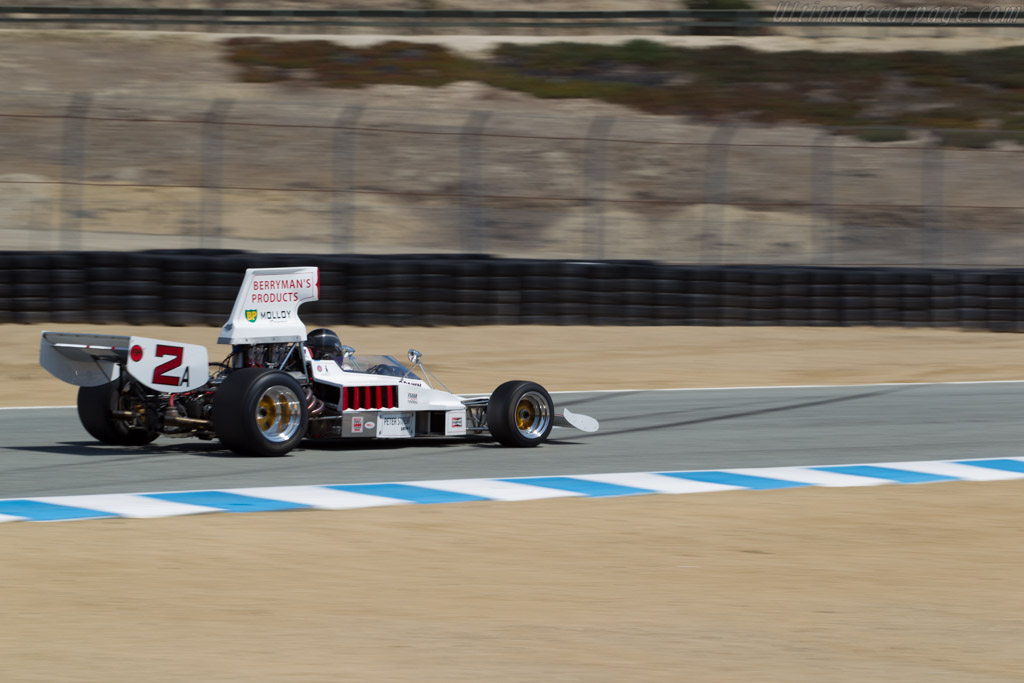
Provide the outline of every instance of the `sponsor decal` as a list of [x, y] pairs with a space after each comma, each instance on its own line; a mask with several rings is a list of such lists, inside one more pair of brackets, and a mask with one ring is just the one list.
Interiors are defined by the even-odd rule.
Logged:
[[303, 300], [302, 293], [308, 298], [308, 293], [301, 291], [312, 289], [314, 284], [312, 277], [305, 277], [301, 278], [280, 278], [258, 279], [253, 280], [251, 287], [252, 293], [250, 297], [250, 303], [273, 303], [296, 302]]
[[362, 433], [363, 429], [363, 418], [360, 416], [354, 416], [352, 420], [352, 433]]
[[286, 319], [290, 317], [290, 311], [286, 310], [282, 310], [280, 311], [259, 311], [259, 317], [264, 321], [277, 321]]
[[319, 372], [323, 372], [323, 366], [321, 365], [317, 365], [316, 367], [316, 371]]
[[461, 429], [463, 425], [463, 418], [460, 416], [453, 416], [451, 422], [451, 427], [454, 429]]
[[245, 314], [246, 320], [251, 323], [256, 322], [258, 315], [258, 311], [254, 309], [250, 310], [246, 309]]
[[135, 362], [141, 361], [143, 357], [143, 350], [140, 345], [136, 344], [131, 348], [130, 352], [131, 360]]
[[272, 303], [293, 302], [300, 301], [297, 292], [286, 292], [284, 293], [261, 293], [253, 294], [251, 301], [254, 303]]
[[277, 291], [289, 289], [293, 290], [297, 289], [310, 288], [314, 285], [311, 277], [308, 276], [303, 278], [265, 279], [254, 279], [252, 286], [253, 290], [258, 291]]
[[365, 424], [365, 428], [368, 430], [372, 430], [376, 426], [374, 422], [372, 421], [367, 421]]
[[397, 438], [410, 437], [415, 434], [414, 419], [414, 413], [396, 413], [382, 414], [378, 416], [378, 423], [379, 423], [377, 436], [383, 438]]
[[418, 404], [418, 394], [411, 392], [407, 394], [407, 399], [408, 403], [413, 404]]

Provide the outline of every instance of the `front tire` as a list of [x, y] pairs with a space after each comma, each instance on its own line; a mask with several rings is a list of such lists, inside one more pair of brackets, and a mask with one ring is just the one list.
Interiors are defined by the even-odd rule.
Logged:
[[489, 432], [503, 445], [515, 447], [534, 447], [546, 441], [553, 425], [554, 409], [551, 397], [543, 387], [533, 382], [521, 381], [510, 381], [500, 385], [492, 394], [487, 405], [487, 420]]
[[286, 373], [260, 368], [247, 368], [233, 371], [218, 388], [214, 398], [213, 415], [214, 430], [223, 445], [239, 455], [265, 457], [282, 456], [296, 447], [306, 434], [308, 423], [308, 411], [304, 398], [304, 392], [296, 380]]
[[77, 409], [81, 423], [88, 433], [102, 443], [119, 446], [140, 446], [148, 444], [158, 437], [158, 431], [145, 427], [135, 427], [123, 420], [113, 418], [111, 413], [115, 410], [127, 410], [133, 408], [131, 398], [125, 391], [128, 385], [122, 385], [121, 380], [115, 380], [109, 383], [97, 386], [83, 386], [79, 388], [77, 399]]

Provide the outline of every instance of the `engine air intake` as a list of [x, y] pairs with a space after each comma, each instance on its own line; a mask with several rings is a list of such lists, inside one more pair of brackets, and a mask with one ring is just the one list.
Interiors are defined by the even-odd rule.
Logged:
[[383, 409], [397, 408], [397, 387], [393, 385], [378, 386], [342, 387], [342, 410]]

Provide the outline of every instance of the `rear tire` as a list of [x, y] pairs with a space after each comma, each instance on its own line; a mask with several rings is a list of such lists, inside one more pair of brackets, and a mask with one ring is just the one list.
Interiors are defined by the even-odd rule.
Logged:
[[114, 419], [111, 414], [113, 410], [127, 410], [132, 407], [130, 397], [126, 396], [120, 379], [109, 383], [97, 386], [85, 386], [78, 388], [77, 407], [81, 423], [88, 433], [102, 443], [119, 446], [139, 446], [148, 444], [157, 438], [159, 431], [144, 427], [134, 427], [124, 420]]
[[533, 382], [521, 381], [509, 381], [499, 386], [492, 394], [488, 402], [487, 413], [488, 428], [494, 438], [504, 445], [514, 447], [534, 447], [546, 441], [553, 425], [554, 411], [553, 403], [549, 394], [542, 386]]
[[259, 368], [246, 368], [232, 372], [218, 388], [214, 398], [213, 415], [214, 430], [223, 445], [239, 455], [263, 457], [283, 456], [292, 450], [305, 437], [308, 425], [308, 413], [303, 390], [295, 379], [283, 372]]

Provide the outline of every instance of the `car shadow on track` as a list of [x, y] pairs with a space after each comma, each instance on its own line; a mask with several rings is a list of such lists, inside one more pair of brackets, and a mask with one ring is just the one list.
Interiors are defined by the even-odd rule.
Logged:
[[[90, 441], [71, 441], [45, 446], [3, 446], [3, 450], [28, 453], [98, 458], [114, 458], [122, 460], [150, 459], [163, 456], [192, 456], [196, 457], [255, 460], [278, 459], [259, 456], [247, 456], [234, 453], [216, 441], [208, 442], [192, 440], [178, 443], [158, 443], [141, 446], [112, 446]], [[467, 447], [483, 449], [508, 449], [488, 436], [453, 438], [374, 440], [354, 442], [350, 440], [304, 440], [297, 448], [281, 457], [301, 457], [303, 452], [345, 452], [349, 453], [374, 452], [399, 452], [409, 449], [450, 449], [460, 447]], [[550, 439], [544, 446], [585, 445], [565, 439]]]
[[[395, 451], [413, 448], [437, 449], [459, 447], [469, 447], [487, 449], [520, 450], [530, 450], [529, 448], [519, 449], [505, 446], [489, 436], [472, 436], [468, 437], [440, 438], [394, 439], [367, 440], [355, 443], [351, 440], [302, 441], [300, 450], [323, 451]], [[556, 445], [585, 445], [561, 438], [553, 437], [543, 443], [541, 447]]]
[[668, 429], [721, 421], [726, 421], [777, 413], [794, 411], [802, 409], [865, 399], [906, 391], [914, 387], [893, 387], [859, 393], [811, 400], [793, 402], [762, 408], [737, 411], [697, 418], [689, 418], [677, 421], [662, 423], [655, 426], [648, 426], [604, 431], [603, 435], [627, 434], [637, 432]]
[[59, 444], [44, 446], [5, 446], [3, 450], [23, 452], [91, 457], [119, 457], [130, 456], [134, 458], [144, 458], [165, 455], [192, 455], [204, 457], [243, 457], [229, 451], [216, 442], [196, 442], [139, 446], [111, 446], [94, 442], [63, 442]]

